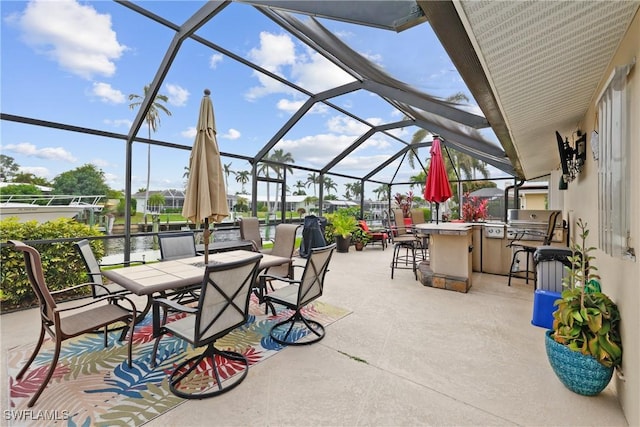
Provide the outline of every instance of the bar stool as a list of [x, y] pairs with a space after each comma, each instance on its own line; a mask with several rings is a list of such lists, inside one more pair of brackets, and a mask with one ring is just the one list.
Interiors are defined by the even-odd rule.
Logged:
[[[513, 255], [509, 271], [508, 286], [511, 286], [511, 280], [515, 273], [516, 274], [524, 273], [526, 284], [528, 284], [530, 276], [533, 274], [534, 288], [537, 280], [537, 275], [535, 261], [532, 267], [530, 267], [530, 259], [533, 255], [538, 247], [539, 246], [548, 246], [552, 240], [555, 227], [560, 211], [555, 211], [550, 215], [546, 234], [541, 245], [535, 245], [535, 246], [519, 243], [524, 236], [522, 235], [511, 241], [507, 246], [514, 249]], [[526, 255], [526, 270], [514, 269], [519, 263], [518, 254], [522, 254], [521, 253]]]
[[395, 269], [412, 269], [415, 278], [417, 281], [416, 254], [415, 254], [417, 243], [417, 241], [415, 236], [407, 232], [404, 222], [404, 218], [401, 209], [394, 209], [395, 222], [395, 226], [390, 234], [392, 237], [392, 241], [394, 248], [391, 264], [391, 278], [393, 279]]

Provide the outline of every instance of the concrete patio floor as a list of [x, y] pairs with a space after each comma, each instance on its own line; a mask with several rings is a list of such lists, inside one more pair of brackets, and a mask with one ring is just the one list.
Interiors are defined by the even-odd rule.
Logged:
[[[544, 345], [544, 330], [531, 325], [533, 286], [519, 279], [509, 288], [505, 277], [476, 273], [473, 278], [473, 286], [467, 294], [425, 287], [415, 280], [410, 270], [399, 270], [391, 281], [389, 263], [393, 252], [376, 247], [366, 247], [363, 252], [335, 253], [326, 280], [322, 301], [351, 310], [351, 314], [329, 326], [324, 340], [311, 346], [284, 349], [274, 356], [252, 367], [241, 386], [221, 396], [201, 401], [188, 401], [151, 422], [147, 426], [190, 426], [213, 425], [233, 426], [314, 425], [320, 426], [507, 425], [540, 426], [628, 426], [616, 398], [613, 383], [597, 397], [584, 397], [571, 392], [559, 382], [548, 363]], [[2, 409], [8, 409], [6, 356], [8, 348], [37, 341], [38, 317], [34, 310], [1, 315], [2, 347]]]

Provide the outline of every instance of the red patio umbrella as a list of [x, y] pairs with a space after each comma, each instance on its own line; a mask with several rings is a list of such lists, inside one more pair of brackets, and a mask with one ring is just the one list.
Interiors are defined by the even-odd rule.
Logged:
[[430, 151], [431, 157], [424, 193], [425, 200], [436, 203], [436, 223], [438, 223], [439, 217], [439, 204], [451, 198], [452, 193], [441, 150], [440, 139], [438, 136], [434, 136]]

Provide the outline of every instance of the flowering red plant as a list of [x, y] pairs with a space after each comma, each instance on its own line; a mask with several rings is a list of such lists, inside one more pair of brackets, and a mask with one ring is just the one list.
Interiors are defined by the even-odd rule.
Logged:
[[462, 205], [462, 216], [464, 221], [469, 222], [473, 222], [481, 219], [485, 219], [487, 216], [488, 199], [481, 199], [475, 196], [470, 197], [468, 192], [464, 194], [466, 202]]
[[402, 210], [404, 218], [408, 218], [412, 215], [410, 213], [412, 206], [414, 196], [412, 191], [409, 191], [406, 195], [399, 193], [395, 193], [394, 199], [399, 208]]

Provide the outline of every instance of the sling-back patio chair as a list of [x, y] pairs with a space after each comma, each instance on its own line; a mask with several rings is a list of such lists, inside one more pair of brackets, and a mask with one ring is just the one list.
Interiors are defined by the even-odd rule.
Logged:
[[[332, 244], [321, 248], [312, 248], [311, 253], [305, 264], [303, 272], [300, 279], [294, 279], [286, 277], [281, 277], [266, 275], [272, 280], [277, 280], [287, 283], [287, 285], [265, 295], [265, 301], [285, 306], [287, 308], [294, 311], [292, 315], [284, 320], [277, 323], [270, 329], [270, 337], [275, 341], [284, 345], [308, 345], [319, 341], [325, 337], [325, 331], [323, 325], [316, 321], [305, 317], [303, 310], [308, 304], [322, 296], [324, 287], [324, 281], [331, 257], [337, 245]], [[301, 327], [308, 332], [306, 337], [298, 340], [301, 334]]]
[[[102, 275], [102, 267], [127, 266], [138, 264], [145, 264], [146, 260], [107, 264], [103, 263], [99, 263], [91, 247], [89, 240], [83, 239], [73, 244], [78, 252], [85, 266], [89, 280], [101, 286], [91, 286], [91, 292], [94, 299], [103, 297], [107, 295], [129, 295], [132, 293], [116, 283], [106, 283]], [[136, 314], [136, 322], [144, 318], [150, 309], [150, 305], [147, 304], [144, 309]], [[121, 326], [116, 328], [111, 328], [108, 330], [122, 329], [123, 327]], [[126, 324], [124, 327], [126, 329]]]
[[241, 239], [251, 241], [253, 245], [253, 250], [257, 252], [261, 252], [265, 253], [263, 246], [263, 240], [260, 234], [260, 228], [259, 219], [256, 217], [244, 217], [238, 219], [240, 230]]
[[[275, 256], [287, 258], [292, 258], [294, 253], [297, 233], [300, 227], [300, 224], [278, 224], [275, 229], [275, 234], [273, 246], [269, 254]], [[278, 266], [271, 267], [264, 272], [278, 276], [285, 276], [291, 278], [293, 273], [292, 268], [292, 264], [286, 264]]]
[[[195, 239], [195, 235], [193, 231], [181, 231], [179, 232], [172, 232], [158, 233], [158, 240], [161, 256], [161, 260], [164, 261], [197, 256]], [[173, 299], [183, 304], [195, 302], [199, 298], [198, 293], [200, 286], [192, 286], [194, 287], [185, 288], [171, 294]], [[170, 294], [165, 292], [165, 296]]]
[[169, 260], [197, 256], [195, 240], [195, 236], [193, 231], [182, 231], [180, 232], [176, 232], [158, 233], [158, 241], [162, 260]]
[[78, 252], [84, 264], [90, 281], [102, 285], [98, 287], [92, 287], [92, 296], [96, 298], [110, 294], [129, 294], [131, 293], [119, 285], [114, 283], [105, 283], [101, 274], [102, 267], [121, 266], [128, 266], [134, 264], [145, 264], [146, 260], [115, 263], [109, 264], [99, 263], [91, 247], [89, 240], [83, 239], [73, 244]]
[[[245, 324], [248, 320], [249, 298], [263, 254], [252, 254], [246, 259], [228, 263], [207, 265], [199, 294], [200, 298], [196, 307], [188, 307], [167, 299], [155, 299], [153, 305], [153, 335], [156, 339], [152, 354], [151, 365], [155, 367], [158, 347], [161, 338], [164, 334], [169, 333], [186, 341], [195, 347], [205, 347], [204, 352], [181, 363], [173, 369], [169, 379], [170, 390], [177, 396], [189, 399], [201, 399], [216, 396], [232, 389], [242, 382], [248, 373], [249, 362], [243, 354], [229, 350], [220, 350], [215, 347], [215, 342], [236, 328]], [[167, 313], [169, 311], [187, 313], [187, 316], [167, 322]], [[230, 378], [223, 377], [229, 372], [227, 367], [232, 365], [237, 372]], [[161, 318], [161, 308], [164, 313]]]
[[[108, 345], [107, 326], [117, 322], [127, 322], [129, 326], [128, 364], [131, 368], [132, 350], [132, 345], [136, 308], [134, 303], [124, 295], [107, 295], [99, 297], [65, 308], [60, 307], [54, 298], [70, 291], [77, 291], [81, 288], [86, 286], [106, 288], [97, 283], [85, 283], [61, 290], [52, 292], [48, 289], [45, 279], [40, 253], [34, 248], [19, 241], [9, 240], [14, 249], [23, 253], [25, 261], [25, 267], [28, 279], [39, 303], [39, 312], [41, 323], [40, 335], [32, 355], [16, 377], [17, 381], [21, 379], [35, 359], [44, 341], [45, 333], [49, 334], [55, 343], [55, 348], [49, 369], [37, 390], [28, 403], [28, 407], [32, 407], [48, 384], [55, 370], [61, 351], [62, 342], [70, 338], [98, 330], [103, 328], [105, 349]], [[130, 307], [124, 308], [118, 304], [126, 302]]]

